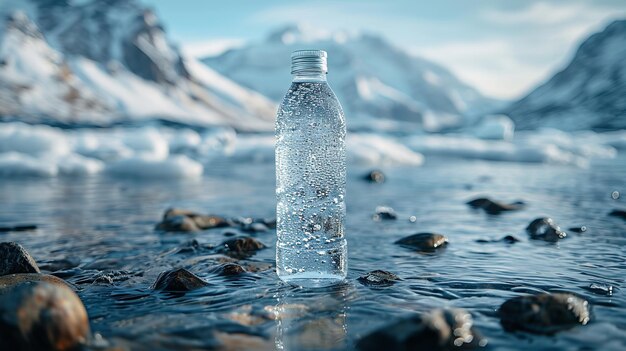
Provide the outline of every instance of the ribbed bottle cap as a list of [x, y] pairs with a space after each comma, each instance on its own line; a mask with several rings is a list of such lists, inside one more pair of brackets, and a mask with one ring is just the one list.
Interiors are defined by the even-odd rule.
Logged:
[[320, 73], [327, 73], [327, 53], [322, 50], [299, 50], [293, 52], [291, 55], [291, 74], [313, 73], [311, 74]]

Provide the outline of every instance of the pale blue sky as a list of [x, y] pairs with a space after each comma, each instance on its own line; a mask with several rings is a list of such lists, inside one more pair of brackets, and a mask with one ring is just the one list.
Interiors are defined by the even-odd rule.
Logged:
[[591, 32], [601, 29], [612, 20], [626, 17], [626, 0], [547, 1], [519, 0], [480, 0], [468, 1], [458, 0], [414, 1], [409, 0], [385, 1], [362, 0], [342, 1], [319, 0], [303, 1], [266, 0], [262, 1], [142, 0], [154, 7], [166, 26], [171, 38], [189, 54], [200, 56], [233, 45], [240, 45], [248, 41], [260, 41], [271, 31], [286, 24], [299, 22], [320, 26], [329, 30], [365, 31], [380, 34], [396, 45], [405, 48], [411, 53], [431, 59], [449, 68], [459, 77], [488, 95], [503, 98], [515, 98], [526, 92], [568, 61], [577, 45]]

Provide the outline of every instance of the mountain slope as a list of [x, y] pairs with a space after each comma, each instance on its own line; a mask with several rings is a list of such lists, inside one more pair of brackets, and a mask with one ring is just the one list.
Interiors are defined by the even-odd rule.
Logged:
[[50, 122], [68, 124], [87, 124], [106, 125], [114, 123], [158, 118], [181, 123], [204, 126], [215, 125], [229, 125], [242, 130], [272, 130], [276, 105], [259, 94], [242, 87], [189, 58], [183, 57], [175, 46], [168, 41], [166, 34], [154, 13], [134, 0], [82, 1], [18, 0], [0, 5], [0, 116], [32, 122]]
[[327, 50], [329, 57], [329, 82], [343, 105], [350, 128], [383, 128], [393, 122], [402, 125], [408, 122], [415, 128], [421, 125], [430, 131], [463, 123], [463, 116], [479, 114], [498, 106], [498, 102], [484, 97], [477, 91], [459, 80], [443, 67], [429, 61], [411, 56], [404, 51], [393, 46], [380, 37], [366, 34], [354, 35], [341, 32], [331, 33], [318, 31], [299, 25], [290, 25], [273, 33], [264, 41], [228, 51], [216, 57], [209, 57], [202, 60], [207, 65], [242, 85], [262, 93], [278, 103], [288, 88], [291, 78], [289, 74], [290, 54], [293, 50], [313, 48]]
[[565, 130], [593, 129], [598, 130], [626, 129], [626, 20], [619, 20], [612, 23], [601, 32], [592, 35], [581, 44], [574, 57], [567, 67], [548, 80], [525, 97], [511, 105], [505, 112], [513, 118], [519, 129], [531, 129], [539, 127], [552, 127]]

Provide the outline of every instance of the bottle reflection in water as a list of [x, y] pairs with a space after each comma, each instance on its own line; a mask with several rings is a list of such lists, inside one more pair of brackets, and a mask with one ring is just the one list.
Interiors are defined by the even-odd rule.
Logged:
[[346, 166], [346, 153], [345, 146], [346, 126], [341, 106], [326, 81], [326, 52], [317, 50], [296, 51], [292, 55], [292, 66], [293, 82], [278, 110], [276, 125], [277, 229], [278, 237], [276, 259], [278, 276], [284, 281], [301, 286], [322, 286], [334, 284], [344, 279], [347, 272], [347, 245], [344, 237]]

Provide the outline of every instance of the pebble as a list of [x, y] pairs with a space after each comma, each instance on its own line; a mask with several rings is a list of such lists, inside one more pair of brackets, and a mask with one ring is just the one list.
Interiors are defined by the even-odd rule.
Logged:
[[394, 220], [398, 218], [398, 217], [394, 209], [390, 207], [386, 206], [377, 206], [375, 210], [375, 214], [373, 215], [373, 219], [377, 221], [384, 220]]
[[480, 239], [476, 240], [476, 242], [481, 243], [486, 243], [503, 242], [508, 244], [512, 244], [522, 241], [516, 237], [512, 235], [508, 235], [496, 240]]
[[27, 251], [20, 245], [14, 242], [2, 242], [0, 245], [0, 276], [17, 273], [39, 273], [40, 269], [35, 261]]
[[0, 278], [0, 333], [2, 350], [66, 350], [81, 349], [89, 338], [90, 328], [86, 310], [80, 299], [68, 285], [60, 279], [53, 276], [35, 273], [6, 275]]
[[486, 346], [487, 342], [473, 325], [473, 321], [470, 313], [462, 309], [436, 309], [424, 314], [410, 316], [383, 327], [358, 340], [356, 348], [362, 351], [392, 350], [397, 351], [427, 351], [470, 350]]
[[586, 232], [588, 228], [587, 227], [583, 225], [583, 226], [570, 227], [569, 230], [573, 232], [580, 233]]
[[363, 179], [367, 181], [372, 183], [376, 183], [380, 184], [385, 182], [385, 175], [382, 171], [378, 170], [372, 170], [363, 176]]
[[570, 293], [541, 293], [534, 295], [529, 295], [516, 297], [508, 300], [501, 305], [498, 311], [502, 326], [508, 331], [521, 330], [539, 334], [552, 334], [559, 331], [568, 329], [578, 325], [584, 325], [588, 323], [590, 318], [589, 305], [587, 301], [577, 296]]
[[358, 278], [358, 281], [362, 284], [366, 286], [390, 286], [401, 280], [396, 274], [387, 271], [381, 270], [374, 270]]
[[415, 249], [419, 251], [429, 251], [437, 249], [443, 247], [449, 243], [447, 237], [441, 234], [433, 233], [418, 233], [401, 239], [395, 242], [397, 244], [408, 248]]
[[266, 248], [266, 246], [255, 238], [247, 237], [237, 237], [225, 241], [218, 246], [218, 252], [234, 258], [246, 258], [251, 256], [255, 254], [259, 250]]
[[568, 235], [559, 228], [551, 218], [546, 217], [542, 217], [534, 220], [527, 226], [526, 231], [530, 235], [531, 239], [548, 241], [551, 242], [555, 242], [566, 237]]
[[481, 209], [489, 214], [496, 215], [506, 211], [514, 211], [523, 209], [526, 205], [522, 202], [515, 202], [510, 204], [506, 204], [492, 200], [488, 198], [477, 198], [466, 203], [471, 207], [477, 209]]
[[8, 226], [4, 227], [0, 226], [0, 232], [12, 232], [33, 231], [38, 229], [37, 225], [17, 225], [15, 226]]
[[161, 273], [156, 280], [150, 289], [157, 290], [161, 290], [171, 292], [181, 292], [195, 290], [209, 285], [208, 283], [189, 271], [183, 268], [179, 268]]
[[617, 209], [613, 209], [609, 214], [611, 216], [618, 217], [623, 219], [626, 220], [626, 210]]
[[222, 217], [211, 215], [204, 215], [188, 210], [183, 209], [169, 208], [164, 214], [161, 222], [157, 224], [156, 229], [166, 231], [177, 231], [186, 232], [223, 227], [227, 227], [231, 225], [229, 221]]

